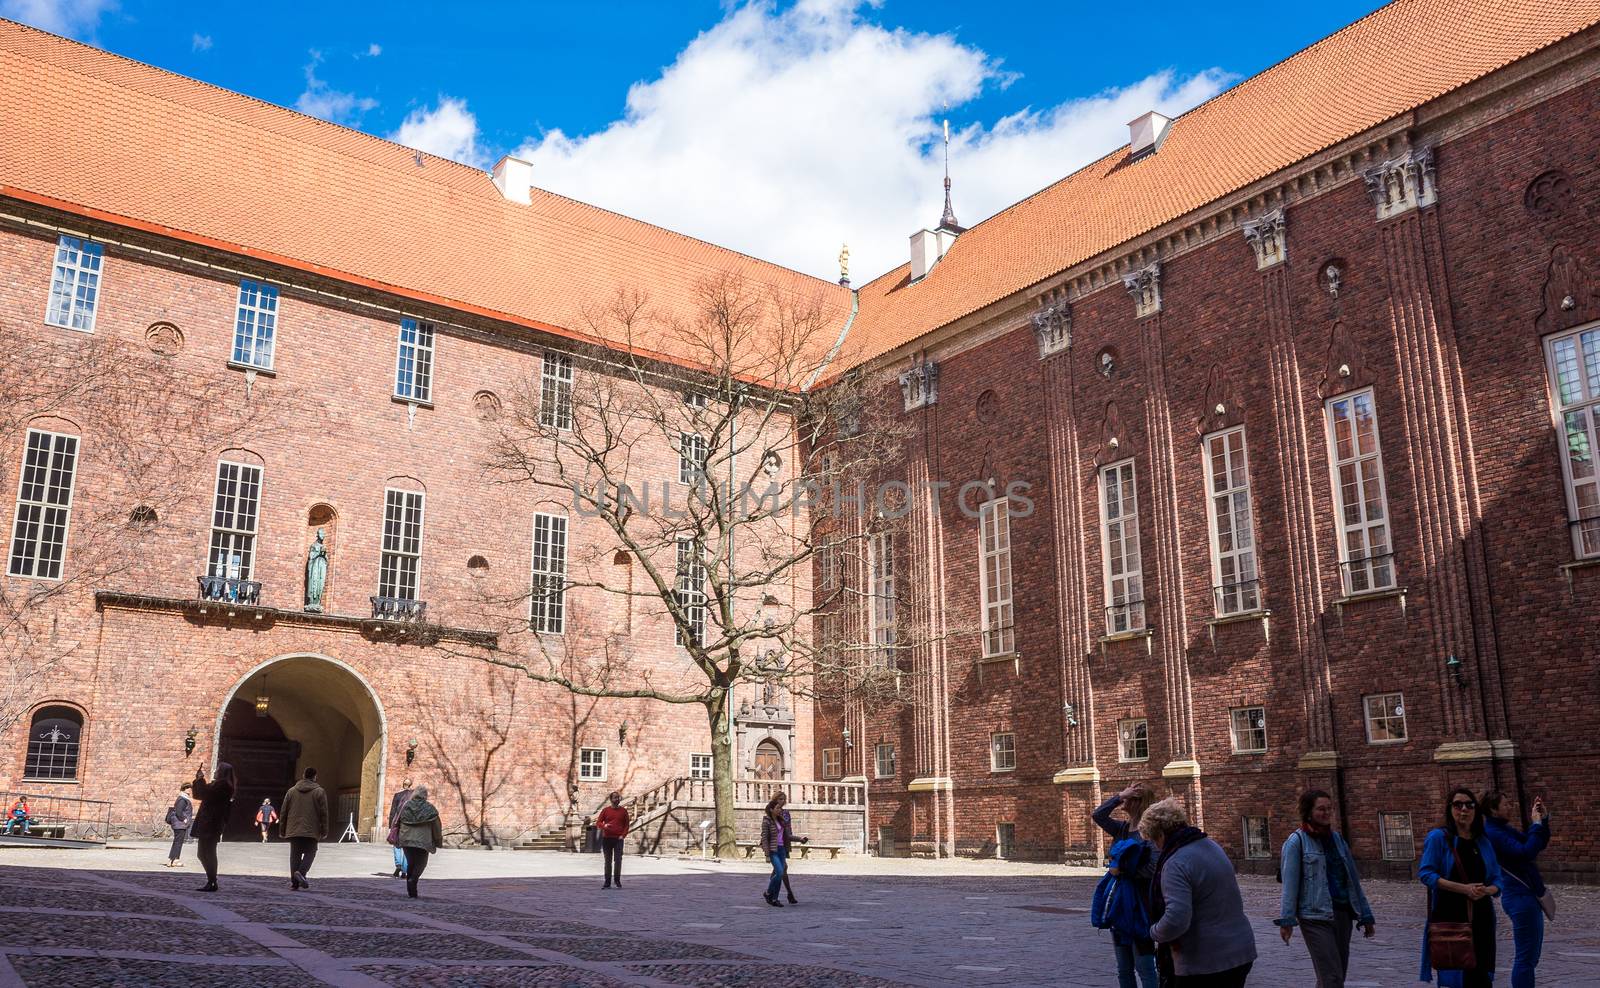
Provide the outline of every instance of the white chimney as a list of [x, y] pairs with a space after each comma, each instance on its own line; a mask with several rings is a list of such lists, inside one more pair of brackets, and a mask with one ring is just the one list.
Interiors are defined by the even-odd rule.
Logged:
[[530, 162], [506, 154], [495, 164], [492, 171], [493, 183], [506, 199], [523, 204], [531, 204], [531, 190], [533, 183], [533, 168]]
[[1129, 122], [1130, 134], [1130, 157], [1137, 158], [1153, 152], [1158, 149], [1173, 122], [1171, 118], [1154, 111], [1150, 111]]
[[915, 282], [927, 275], [954, 243], [958, 234], [950, 230], [942, 229], [937, 231], [922, 229], [910, 236], [911, 257], [911, 280]]

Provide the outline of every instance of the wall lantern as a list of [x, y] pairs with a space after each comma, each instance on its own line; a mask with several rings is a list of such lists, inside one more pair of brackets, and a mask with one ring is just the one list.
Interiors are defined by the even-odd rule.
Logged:
[[854, 745], [853, 744], [850, 728], [848, 726], [843, 728], [842, 733], [842, 738], [843, 746], [847, 749], [852, 749]]
[[1074, 705], [1070, 702], [1065, 702], [1063, 709], [1064, 714], [1068, 727], [1074, 727], [1079, 726]]
[[191, 727], [187, 732], [184, 743], [185, 757], [191, 756], [196, 746], [197, 728]]
[[409, 740], [405, 754], [405, 762], [408, 767], [411, 766], [415, 759], [418, 742], [414, 739]]
[[263, 674], [262, 686], [255, 699], [255, 713], [258, 718], [267, 718], [268, 712], [270, 701], [270, 696], [266, 688], [266, 684], [267, 676]]
[[1465, 687], [1466, 683], [1462, 671], [1463, 664], [1454, 653], [1449, 655], [1445, 664], [1447, 669], [1450, 671], [1458, 687]]

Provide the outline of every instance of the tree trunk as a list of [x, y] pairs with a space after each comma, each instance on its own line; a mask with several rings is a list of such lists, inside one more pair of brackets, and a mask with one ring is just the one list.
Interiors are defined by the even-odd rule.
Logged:
[[719, 857], [732, 858], [736, 850], [733, 748], [729, 720], [729, 693], [724, 689], [714, 690], [705, 704], [710, 728], [713, 763], [714, 815], [716, 832], [714, 853]]

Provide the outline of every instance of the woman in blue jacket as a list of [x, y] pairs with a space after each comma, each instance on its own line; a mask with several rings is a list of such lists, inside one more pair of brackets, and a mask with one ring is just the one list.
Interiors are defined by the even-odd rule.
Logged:
[[1545, 916], [1539, 898], [1545, 894], [1546, 888], [1534, 859], [1548, 846], [1550, 835], [1548, 814], [1541, 798], [1534, 798], [1530, 815], [1532, 823], [1525, 834], [1512, 825], [1502, 812], [1504, 794], [1497, 790], [1489, 790], [1478, 800], [1485, 819], [1485, 833], [1494, 850], [1506, 881], [1500, 901], [1513, 927], [1514, 950], [1510, 979], [1511, 988], [1534, 988], [1536, 967], [1541, 954]]
[[1313, 789], [1301, 795], [1298, 806], [1303, 825], [1289, 836], [1281, 850], [1282, 884], [1280, 916], [1276, 921], [1285, 944], [1292, 939], [1294, 927], [1300, 924], [1317, 979], [1317, 988], [1343, 988], [1348, 970], [1352, 927], [1359, 922], [1367, 939], [1375, 935], [1375, 920], [1363, 890], [1353, 856], [1343, 836], [1332, 828], [1333, 798], [1327, 791]]
[[[1139, 836], [1137, 828], [1144, 809], [1153, 801], [1154, 793], [1142, 784], [1136, 783], [1109, 798], [1092, 812], [1091, 819], [1115, 841]], [[1155, 946], [1149, 939], [1135, 940], [1113, 930], [1113, 941], [1117, 959], [1119, 988], [1156, 988], [1159, 977], [1156, 967]], [[1143, 867], [1132, 879], [1142, 901], [1148, 903], [1156, 856], [1152, 848], [1147, 848]], [[1126, 819], [1118, 819], [1113, 815], [1120, 807]]]
[[1474, 794], [1463, 786], [1451, 790], [1441, 825], [1427, 834], [1419, 868], [1419, 879], [1429, 890], [1429, 909], [1422, 939], [1420, 981], [1431, 981], [1433, 973], [1429, 949], [1430, 930], [1434, 922], [1467, 922], [1470, 916], [1475, 962], [1471, 969], [1438, 971], [1440, 988], [1490, 988], [1495, 967], [1495, 922], [1492, 898], [1500, 893], [1502, 873], [1492, 845], [1484, 835], [1484, 823]]

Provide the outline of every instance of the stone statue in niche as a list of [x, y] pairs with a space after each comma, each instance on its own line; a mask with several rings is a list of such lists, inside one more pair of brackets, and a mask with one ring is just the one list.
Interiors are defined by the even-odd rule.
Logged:
[[309, 548], [306, 569], [305, 601], [304, 608], [305, 612], [318, 613], [323, 612], [323, 600], [326, 583], [329, 560], [325, 542], [325, 534], [323, 528], [318, 528], [315, 540]]

